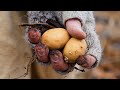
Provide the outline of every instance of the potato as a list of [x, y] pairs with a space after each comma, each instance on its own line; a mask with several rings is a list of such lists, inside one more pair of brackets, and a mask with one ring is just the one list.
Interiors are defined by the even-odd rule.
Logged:
[[85, 40], [86, 39], [80, 40], [75, 38], [71, 38], [67, 43], [64, 48], [63, 50], [63, 54], [65, 58], [65, 60], [66, 60], [70, 63], [75, 63], [77, 58], [81, 55], [84, 55], [86, 53], [87, 49], [87, 44]]
[[68, 41], [70, 37], [67, 31], [68, 30], [66, 30], [63, 28], [52, 28], [54, 29], [50, 29], [45, 32], [42, 36], [42, 43], [49, 47], [49, 49], [59, 49], [63, 48]]

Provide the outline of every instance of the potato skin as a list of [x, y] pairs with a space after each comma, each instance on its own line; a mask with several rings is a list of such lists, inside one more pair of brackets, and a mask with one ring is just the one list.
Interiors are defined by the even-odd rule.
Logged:
[[68, 30], [66, 30], [63, 28], [52, 28], [54, 29], [50, 29], [45, 32], [42, 36], [42, 43], [48, 46], [50, 50], [51, 49], [59, 49], [63, 48], [68, 41], [70, 37], [67, 31]]
[[64, 48], [63, 50], [63, 54], [65, 58], [65, 60], [66, 60], [70, 63], [75, 63], [77, 59], [80, 55], [84, 55], [86, 53], [87, 49], [87, 44], [85, 40], [83, 40], [85, 39], [81, 40], [75, 38], [71, 38], [67, 43]]
[[62, 53], [58, 50], [51, 50], [50, 53], [50, 58], [51, 64], [53, 68], [55, 71], [64, 72], [68, 70], [69, 66], [64, 60], [63, 57]]
[[34, 48], [38, 61], [44, 63], [48, 63], [49, 62], [48, 53], [49, 55], [49, 50], [47, 46], [41, 43], [37, 44], [36, 44]]

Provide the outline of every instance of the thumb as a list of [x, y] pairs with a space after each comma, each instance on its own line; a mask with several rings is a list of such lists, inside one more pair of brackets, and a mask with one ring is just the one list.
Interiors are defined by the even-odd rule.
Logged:
[[65, 24], [67, 25], [65, 25], [68, 32], [72, 37], [76, 38], [82, 40], [80, 39], [85, 39], [86, 37], [86, 35], [83, 31], [81, 27], [81, 24], [79, 20], [75, 19], [71, 19], [67, 21], [66, 22]]

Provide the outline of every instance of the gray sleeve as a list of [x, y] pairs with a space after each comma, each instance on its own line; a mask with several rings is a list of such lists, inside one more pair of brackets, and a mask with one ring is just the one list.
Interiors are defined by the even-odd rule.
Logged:
[[88, 45], [88, 50], [87, 54], [89, 54], [95, 56], [97, 60], [97, 62], [96, 66], [98, 66], [101, 60], [102, 52], [101, 44], [99, 38], [99, 37], [96, 32], [96, 27], [95, 29], [96, 26], [95, 19], [93, 15], [93, 12], [90, 12], [90, 11], [86, 13], [87, 18], [86, 16], [86, 22], [84, 26], [83, 25], [83, 30], [86, 32], [87, 36], [86, 40]]
[[86, 18], [85, 14], [83, 14], [87, 11], [55, 11], [55, 14], [59, 20], [61, 24], [65, 24], [66, 21], [72, 18], [77, 18], [82, 22], [80, 23], [85, 24]]
[[86, 19], [86, 15], [84, 13], [87, 11], [63, 11], [63, 23], [66, 23], [64, 22], [72, 18], [77, 18], [81, 21], [82, 25], [85, 24]]
[[97, 60], [96, 66], [98, 66], [101, 60], [101, 56], [102, 52], [100, 41], [95, 29], [95, 25], [96, 27], [95, 23], [95, 19], [93, 15], [93, 12], [91, 11], [64, 11], [62, 12], [62, 16], [63, 22], [61, 23], [65, 23], [65, 21], [72, 18], [76, 18], [80, 19], [81, 23], [82, 21], [82, 26], [83, 30], [87, 35], [86, 41], [88, 45], [88, 50], [87, 54], [93, 55]]

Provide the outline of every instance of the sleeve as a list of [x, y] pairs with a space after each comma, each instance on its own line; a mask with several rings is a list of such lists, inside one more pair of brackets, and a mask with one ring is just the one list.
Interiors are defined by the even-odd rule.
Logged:
[[84, 11], [63, 11], [62, 15], [63, 13], [62, 17], [63, 19], [63, 23], [64, 25], [66, 21], [70, 19], [75, 18], [79, 19], [82, 25], [84, 25], [86, 20], [86, 17], [84, 13], [86, 12]]
[[86, 41], [88, 45], [88, 50], [87, 54], [89, 54], [95, 57], [97, 61], [94, 66], [94, 67], [99, 65], [99, 64], [101, 60], [101, 58], [102, 54], [101, 56], [102, 52], [101, 44], [99, 38], [99, 37], [96, 32], [95, 28], [96, 24], [95, 23], [95, 19], [93, 15], [93, 12], [91, 11], [63, 11], [62, 14], [63, 23], [65, 24], [66, 21], [72, 18], [77, 18], [81, 21], [82, 25], [83, 31], [87, 34]]
[[102, 50], [100, 40], [98, 34], [96, 32], [96, 27], [95, 29], [96, 26], [95, 19], [93, 15], [93, 12], [91, 11], [87, 12], [86, 13], [86, 22], [84, 26], [83, 27], [84, 32], [85, 31], [87, 35], [86, 39], [88, 46], [88, 50], [87, 54], [89, 54], [95, 57], [97, 61], [95, 66], [94, 67], [99, 65], [101, 60], [102, 54]]

